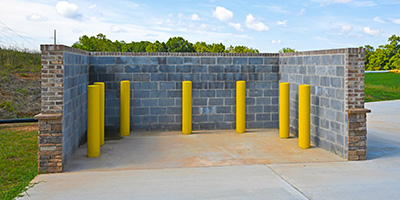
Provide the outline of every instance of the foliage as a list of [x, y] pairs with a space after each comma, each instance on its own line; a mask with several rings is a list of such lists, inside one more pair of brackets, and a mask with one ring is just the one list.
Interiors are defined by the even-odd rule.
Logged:
[[98, 51], [121, 52], [199, 52], [222, 53], [259, 53], [258, 49], [249, 48], [245, 46], [230, 46], [227, 50], [222, 43], [218, 43], [208, 44], [204, 42], [197, 42], [193, 44], [187, 40], [181, 37], [171, 37], [166, 43], [164, 42], [155, 41], [154, 43], [148, 41], [144, 41], [127, 43], [124, 41], [119, 41], [117, 40], [114, 42], [108, 39], [107, 39], [105, 35], [100, 33], [96, 36], [88, 36], [84, 35], [79, 38], [79, 41], [74, 43], [72, 47], [80, 49], [87, 51]]
[[279, 49], [279, 53], [284, 53], [295, 52], [295, 49], [289, 48], [290, 47], [286, 47], [282, 48], [280, 51]]
[[34, 185], [28, 186], [30, 182], [37, 174], [37, 131], [19, 131], [11, 130], [3, 126], [0, 126], [0, 175], [0, 199], [14, 199], [15, 197], [19, 197], [21, 192], [26, 192], [27, 186], [31, 187]]
[[15, 106], [13, 106], [11, 101], [6, 101], [4, 100], [0, 102], [0, 108], [6, 110], [10, 112], [13, 112], [15, 108], [13, 107]]
[[21, 51], [16, 49], [4, 49], [0, 48], [0, 71], [2, 76], [6, 76], [7, 74], [14, 73], [21, 73], [26, 75], [26, 73], [39, 73], [41, 69], [41, 57], [39, 52], [30, 52], [26, 50]]
[[400, 36], [392, 35], [392, 36], [388, 38], [388, 44], [382, 45], [381, 45], [376, 49], [369, 45], [365, 45], [364, 48], [366, 49], [365, 60], [365, 70], [383, 70], [400, 69]]
[[365, 76], [365, 101], [367, 102], [378, 101], [391, 100], [400, 99], [400, 74], [392, 73], [366, 73]]

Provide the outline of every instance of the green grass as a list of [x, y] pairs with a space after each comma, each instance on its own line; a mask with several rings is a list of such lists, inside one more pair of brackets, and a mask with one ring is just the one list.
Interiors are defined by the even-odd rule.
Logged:
[[0, 199], [13, 199], [21, 193], [25, 191], [30, 182], [37, 174], [37, 149], [38, 151], [37, 131], [21, 131], [11, 130], [5, 126], [0, 126], [0, 195]]
[[400, 99], [400, 74], [392, 73], [366, 73], [365, 76], [365, 102], [383, 101], [388, 100], [393, 100]]

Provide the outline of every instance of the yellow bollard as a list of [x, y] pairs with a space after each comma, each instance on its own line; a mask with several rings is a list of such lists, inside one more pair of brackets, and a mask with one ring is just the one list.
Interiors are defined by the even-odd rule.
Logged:
[[100, 87], [100, 145], [104, 145], [104, 140], [105, 134], [104, 130], [105, 126], [104, 123], [105, 118], [104, 114], [105, 110], [105, 84], [102, 82], [94, 82], [93, 86], [94, 85], [99, 85]]
[[192, 132], [192, 82], [190, 81], [183, 81], [182, 92], [182, 133], [185, 134], [191, 134]]
[[99, 157], [100, 155], [100, 100], [100, 86], [96, 85], [89, 85], [88, 87], [87, 114], [87, 156], [90, 157]]
[[236, 132], [239, 133], [244, 133], [246, 128], [246, 83], [245, 81], [237, 81], [236, 88]]
[[289, 138], [290, 134], [290, 123], [289, 125], [290, 117], [290, 84], [286, 82], [282, 82], [281, 84], [280, 82], [279, 102], [279, 137], [282, 138]]
[[299, 117], [298, 121], [299, 125], [298, 124], [299, 130], [298, 138], [299, 142], [299, 147], [305, 149], [310, 147], [310, 85], [300, 85], [299, 88]]
[[130, 134], [130, 81], [124, 80], [126, 81], [121, 81], [120, 86], [120, 135], [123, 136], [129, 136]]

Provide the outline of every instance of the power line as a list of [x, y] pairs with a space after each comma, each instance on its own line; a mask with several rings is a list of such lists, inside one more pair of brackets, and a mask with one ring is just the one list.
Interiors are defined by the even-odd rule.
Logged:
[[27, 40], [22, 36], [15, 31], [9, 27], [4, 23], [1, 21], [0, 22], [0, 23], [4, 25], [5, 27], [13, 32], [22, 39], [26, 41], [27, 43], [31, 45], [31, 47], [35, 49], [35, 45], [31, 43], [31, 42]]

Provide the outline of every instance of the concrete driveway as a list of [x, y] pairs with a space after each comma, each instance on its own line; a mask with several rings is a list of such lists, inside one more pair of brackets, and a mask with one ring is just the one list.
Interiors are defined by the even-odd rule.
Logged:
[[[371, 109], [372, 113], [368, 114], [368, 142], [367, 161], [346, 162], [342, 160], [314, 160], [280, 163], [267, 162], [233, 165], [219, 165], [212, 167], [198, 166], [174, 168], [174, 166], [163, 168], [156, 167], [150, 168], [122, 168], [105, 164], [99, 167], [85, 168], [81, 161], [76, 161], [67, 168], [70, 172], [59, 174], [45, 174], [37, 176], [32, 182], [41, 182], [27, 191], [30, 196], [23, 197], [23, 199], [399, 199], [400, 193], [400, 101], [385, 101], [387, 102], [367, 103], [365, 107]], [[247, 154], [230, 154], [230, 156], [242, 156]]]

